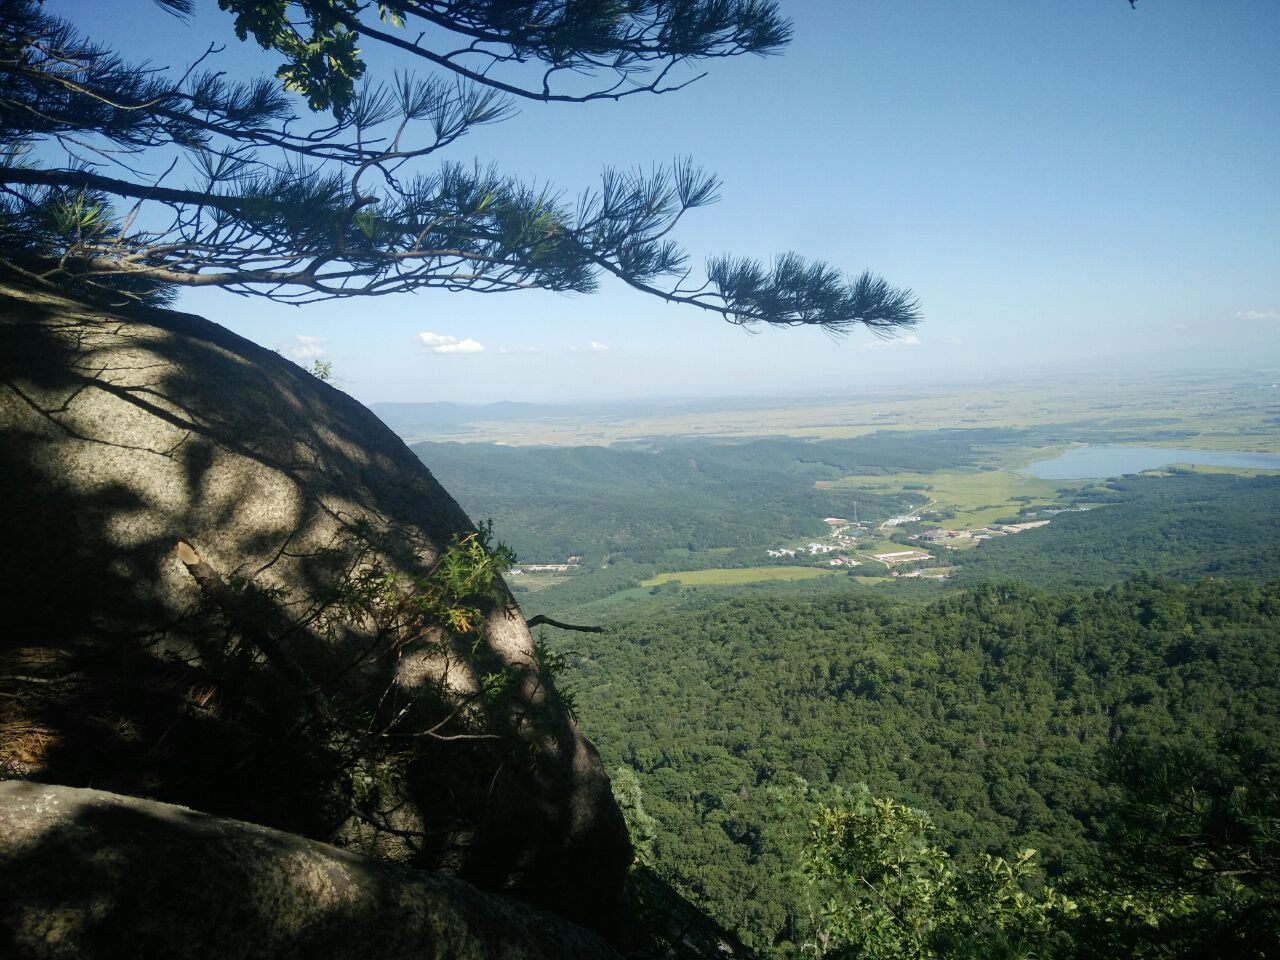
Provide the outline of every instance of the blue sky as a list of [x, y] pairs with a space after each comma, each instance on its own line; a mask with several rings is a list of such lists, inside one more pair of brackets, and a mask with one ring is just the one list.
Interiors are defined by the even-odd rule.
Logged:
[[[722, 178], [722, 202], [691, 215], [678, 235], [696, 262], [725, 251], [764, 259], [791, 249], [855, 272], [869, 267], [920, 295], [926, 318], [914, 336], [892, 344], [858, 333], [839, 341], [813, 330], [768, 330], [752, 335], [696, 311], [669, 306], [605, 281], [597, 295], [570, 297], [539, 292], [485, 297], [440, 292], [293, 308], [208, 290], [184, 295], [181, 305], [290, 355], [330, 359], [342, 386], [360, 400], [558, 400], [835, 391], [879, 384], [1088, 369], [1128, 373], [1184, 367], [1280, 369], [1280, 2], [1140, 0], [1136, 12], [1123, 0], [944, 2], [833, 0], [782, 4], [795, 21], [795, 41], [783, 56], [711, 63], [709, 76], [678, 94], [580, 106], [526, 104], [513, 120], [474, 132], [454, 147], [447, 159], [494, 161], [511, 174], [559, 185], [570, 196], [595, 182], [603, 166], [647, 166], [687, 155]], [[181, 64], [210, 38], [227, 37], [226, 69], [269, 72], [273, 64], [237, 42], [212, 0], [189, 25], [158, 15], [148, 0], [47, 0], [46, 6], [131, 58]], [[370, 50], [370, 70], [389, 73], [393, 61]]]

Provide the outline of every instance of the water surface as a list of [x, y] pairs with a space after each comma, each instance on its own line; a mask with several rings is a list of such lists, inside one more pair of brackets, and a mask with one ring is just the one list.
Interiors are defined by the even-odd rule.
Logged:
[[1145, 471], [1176, 463], [1226, 467], [1243, 467], [1280, 470], [1280, 455], [1275, 454], [1200, 450], [1176, 448], [1119, 446], [1103, 446], [1073, 448], [1050, 460], [1039, 461], [1022, 468], [1022, 472], [1044, 479], [1100, 479]]

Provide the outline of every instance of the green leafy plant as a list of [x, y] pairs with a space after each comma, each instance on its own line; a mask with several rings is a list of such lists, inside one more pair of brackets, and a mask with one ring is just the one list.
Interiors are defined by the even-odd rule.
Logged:
[[825, 938], [831, 953], [837, 956], [913, 960], [962, 957], [1027, 958], [1045, 954], [1054, 935], [1056, 921], [1076, 914], [1077, 904], [1046, 887], [1035, 892], [1035, 850], [1025, 849], [1011, 860], [986, 855], [971, 867], [960, 867], [930, 839], [934, 829], [928, 815], [888, 798], [876, 798], [865, 792], [851, 803], [821, 808], [810, 823], [810, 839], [805, 851], [805, 866], [814, 882], [828, 888]]
[[457, 633], [474, 636], [477, 643], [482, 639], [482, 625], [488, 608], [505, 600], [505, 589], [500, 575], [515, 562], [515, 554], [504, 543], [493, 543], [492, 520], [479, 524], [476, 532], [462, 536], [455, 535], [451, 543], [430, 571], [415, 582], [412, 603], [415, 609], [431, 623], [437, 624]]
[[578, 717], [578, 708], [576, 691], [565, 683], [564, 678], [568, 671], [568, 653], [551, 649], [545, 641], [545, 632], [540, 630], [534, 642], [535, 659], [539, 683], [552, 699], [575, 721]]
[[658, 839], [659, 823], [645, 810], [641, 784], [634, 770], [627, 766], [621, 766], [612, 771], [611, 782], [613, 796], [623, 814], [634, 852], [634, 864], [652, 867], [655, 857], [655, 845]]
[[333, 365], [331, 361], [316, 359], [305, 369], [314, 376], [323, 381], [330, 381], [333, 377]]

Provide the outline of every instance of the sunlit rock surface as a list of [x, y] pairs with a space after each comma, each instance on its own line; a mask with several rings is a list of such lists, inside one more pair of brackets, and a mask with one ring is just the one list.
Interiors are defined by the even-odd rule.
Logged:
[[[376, 567], [403, 586], [432, 567], [453, 538], [475, 531], [467, 517], [403, 443], [363, 406], [285, 359], [199, 317], [150, 308], [103, 309], [0, 284], [0, 557], [8, 625], [0, 647], [0, 775], [147, 796], [284, 829], [379, 857], [455, 872], [487, 888], [510, 891], [577, 916], [599, 917], [621, 888], [630, 846], [599, 760], [536, 670], [530, 634], [510, 595], [490, 609], [485, 632], [451, 640], [432, 628], [389, 637], [366, 619], [339, 615], [363, 572]], [[391, 706], [448, 721], [437, 733], [455, 732], [460, 717], [515, 732], [504, 739], [443, 740], [433, 735], [387, 748], [375, 771], [350, 762], [332, 731], [373, 731]], [[174, 550], [187, 541], [222, 579], [253, 603], [237, 613], [279, 648], [274, 659], [246, 638], [245, 625], [210, 601]], [[511, 695], [493, 702], [473, 696], [483, 679], [504, 671], [517, 678]], [[339, 719], [321, 736], [312, 707], [322, 700]]]
[[0, 954], [13, 960], [167, 957], [218, 960], [342, 958], [346, 960], [539, 960], [604, 960], [617, 956], [598, 937], [559, 918], [476, 889], [460, 880], [367, 858], [294, 835], [165, 804], [97, 791], [18, 782], [0, 783]]

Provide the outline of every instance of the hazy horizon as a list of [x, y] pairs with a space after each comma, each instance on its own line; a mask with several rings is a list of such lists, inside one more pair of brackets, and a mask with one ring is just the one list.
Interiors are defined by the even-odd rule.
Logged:
[[[1280, 363], [1269, 365], [1253, 363], [1133, 368], [1086, 366], [1087, 360], [1072, 364], [1046, 365], [1037, 370], [1010, 367], [973, 372], [967, 376], [958, 371], [926, 368], [909, 371], [909, 378], [889, 371], [880, 371], [880, 378], [856, 384], [819, 390], [801, 383], [790, 389], [692, 392], [663, 392], [574, 396], [570, 394], [547, 399], [514, 394], [485, 399], [444, 398], [425, 400], [371, 396], [361, 400], [369, 405], [451, 404], [461, 406], [489, 406], [508, 404], [569, 407], [581, 404], [671, 404], [722, 401], [733, 403], [787, 401], [797, 402], [860, 397], [891, 397], [896, 394], [909, 395], [952, 388], [965, 389], [980, 385], [999, 387], [1026, 385], [1066, 385], [1072, 383], [1093, 383], [1129, 373], [1135, 381], [1205, 379], [1218, 375], [1257, 379], [1256, 387], [1280, 389]], [[336, 386], [347, 389], [339, 375]], [[1120, 358], [1106, 358], [1110, 364], [1118, 363]]]

